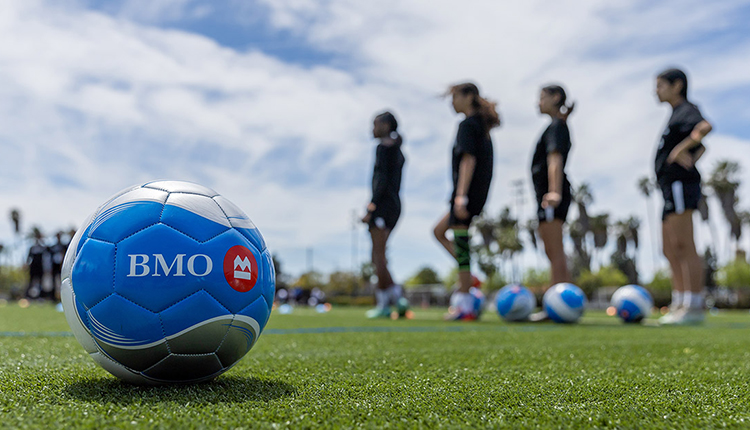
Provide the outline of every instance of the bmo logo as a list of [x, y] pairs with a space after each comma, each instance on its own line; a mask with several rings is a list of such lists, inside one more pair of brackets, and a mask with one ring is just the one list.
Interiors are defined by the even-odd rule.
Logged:
[[208, 255], [202, 254], [196, 254], [191, 256], [186, 259], [187, 254], [178, 254], [168, 263], [163, 254], [153, 254], [150, 256], [146, 254], [128, 254], [129, 262], [129, 271], [127, 277], [141, 277], [150, 276], [154, 277], [167, 276], [182, 277], [186, 276], [185, 269], [187, 270], [187, 274], [197, 277], [201, 277], [210, 274], [213, 268], [213, 261]]
[[225, 255], [223, 265], [224, 274], [227, 282], [235, 291], [244, 292], [250, 291], [255, 286], [258, 276], [258, 269], [257, 262], [252, 252], [247, 248], [240, 245], [236, 245], [229, 249]]

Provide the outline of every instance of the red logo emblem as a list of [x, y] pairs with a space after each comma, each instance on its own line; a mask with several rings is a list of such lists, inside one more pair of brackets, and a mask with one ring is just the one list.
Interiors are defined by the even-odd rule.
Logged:
[[226, 254], [224, 259], [223, 266], [225, 277], [229, 285], [235, 290], [241, 292], [245, 292], [249, 291], [255, 286], [258, 276], [258, 268], [256, 260], [252, 252], [247, 248], [240, 245], [236, 245], [229, 249]]

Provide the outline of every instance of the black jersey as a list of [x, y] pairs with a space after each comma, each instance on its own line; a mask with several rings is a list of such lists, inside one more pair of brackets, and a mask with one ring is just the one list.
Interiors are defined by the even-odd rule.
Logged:
[[[669, 155], [675, 147], [688, 137], [697, 124], [704, 120], [698, 108], [688, 101], [684, 101], [683, 103], [675, 107], [664, 131], [655, 158], [655, 170], [657, 179], [660, 184], [666, 184], [680, 180], [685, 183], [700, 183], [701, 177], [695, 166], [688, 170], [676, 163], [668, 163], [667, 159]], [[703, 144], [700, 144], [690, 149], [692, 154], [696, 153]]]
[[58, 242], [48, 248], [48, 251], [51, 257], [52, 263], [52, 269], [53, 273], [60, 273], [64, 259], [67, 249], [66, 245], [60, 242]]
[[39, 244], [33, 244], [29, 250], [27, 261], [29, 268], [30, 272], [32, 276], [37, 275], [41, 276], [44, 271], [44, 259], [48, 249], [44, 246]]
[[457, 189], [460, 163], [464, 153], [474, 156], [476, 160], [474, 172], [470, 182], [467, 195], [468, 199], [467, 210], [473, 214], [478, 214], [482, 210], [487, 199], [493, 173], [493, 146], [490, 136], [485, 130], [478, 115], [474, 115], [465, 119], [459, 124], [456, 141], [453, 148], [452, 165], [453, 190], [451, 201], [455, 200]]
[[554, 118], [550, 124], [541, 135], [532, 158], [531, 173], [532, 171], [532, 180], [538, 200], [549, 191], [548, 170], [548, 155], [556, 152], [562, 155], [563, 162], [563, 180], [561, 193], [566, 194], [570, 187], [566, 174], [564, 170], [570, 150], [572, 146], [569, 129], [566, 121], [559, 118]]
[[371, 202], [376, 205], [376, 211], [380, 212], [385, 211], [400, 211], [401, 205], [399, 194], [401, 183], [403, 166], [405, 162], [405, 158], [401, 150], [402, 140], [401, 136], [397, 136], [394, 142], [390, 144], [381, 143], [377, 145], [376, 152], [376, 157], [373, 171], [372, 182], [372, 198]]

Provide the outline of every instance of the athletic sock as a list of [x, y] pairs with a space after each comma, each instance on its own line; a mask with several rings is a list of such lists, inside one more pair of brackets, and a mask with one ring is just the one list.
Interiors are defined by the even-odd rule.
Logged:
[[403, 290], [401, 285], [393, 284], [386, 290], [391, 303], [395, 305], [397, 304], [398, 300], [402, 297], [403, 293]]
[[671, 304], [673, 308], [677, 308], [678, 307], [683, 306], [684, 302], [683, 292], [675, 290], [673, 290], [672, 293], [672, 300]]
[[702, 310], [704, 306], [704, 298], [702, 293], [685, 292], [683, 302], [684, 307], [691, 310]]
[[389, 305], [389, 297], [388, 290], [378, 289], [376, 291], [376, 304], [377, 308], [382, 309], [386, 309]]

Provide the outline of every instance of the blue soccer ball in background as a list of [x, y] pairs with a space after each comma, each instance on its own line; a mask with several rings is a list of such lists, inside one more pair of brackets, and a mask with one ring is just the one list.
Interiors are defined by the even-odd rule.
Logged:
[[640, 286], [631, 284], [618, 288], [611, 298], [611, 305], [616, 309], [616, 315], [626, 322], [630, 322], [637, 323], [648, 317], [651, 313], [654, 304], [651, 294], [644, 288]]
[[485, 302], [485, 296], [480, 288], [474, 287], [470, 287], [469, 293], [473, 296], [474, 300], [474, 311], [476, 318], [480, 317], [484, 308]]
[[552, 321], [563, 323], [576, 323], [583, 313], [587, 302], [586, 296], [580, 288], [570, 283], [560, 283], [553, 286], [546, 291], [543, 297], [543, 308]]
[[115, 195], [91, 215], [72, 239], [63, 264], [61, 295], [66, 318], [76, 338], [96, 362], [109, 372], [127, 382], [141, 384], [189, 383], [210, 380], [232, 367], [253, 347], [268, 321], [275, 292], [275, 275], [271, 257], [261, 234], [252, 222], [239, 208], [211, 189], [192, 183], [176, 181], [157, 181], [129, 188]]
[[498, 291], [495, 302], [497, 311], [500, 317], [507, 321], [523, 321], [528, 319], [529, 315], [533, 312], [537, 305], [535, 297], [531, 291], [522, 285], [516, 284], [511, 284], [505, 286]]

